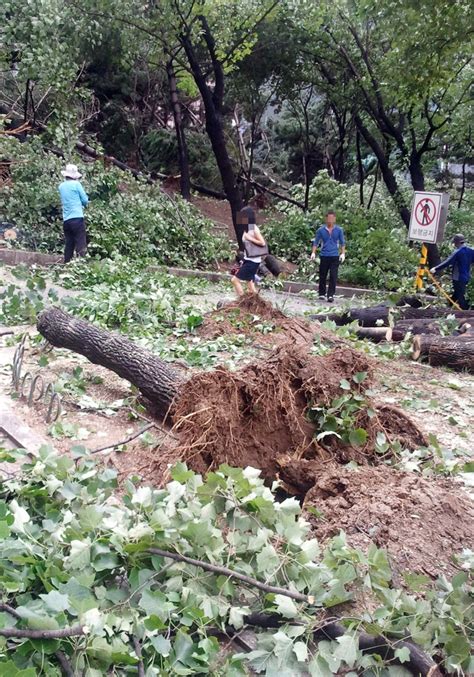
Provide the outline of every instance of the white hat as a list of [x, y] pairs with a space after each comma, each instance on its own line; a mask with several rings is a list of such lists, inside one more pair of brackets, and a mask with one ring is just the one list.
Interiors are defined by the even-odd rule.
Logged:
[[67, 164], [65, 169], [61, 171], [61, 174], [66, 178], [77, 179], [81, 178], [81, 175], [76, 165], [72, 164]]

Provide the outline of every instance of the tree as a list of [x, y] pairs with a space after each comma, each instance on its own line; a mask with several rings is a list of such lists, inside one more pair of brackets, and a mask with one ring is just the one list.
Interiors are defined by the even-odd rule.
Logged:
[[[472, 31], [466, 30], [469, 20], [469, 3], [461, 0], [450, 3], [449, 10], [442, 1], [413, 3], [407, 0], [381, 7], [372, 0], [359, 0], [352, 2], [323, 2], [316, 30], [304, 15], [300, 17], [310, 38], [302, 51], [314, 59], [328, 97], [338, 108], [351, 104], [354, 122], [361, 136], [377, 158], [382, 176], [404, 222], [408, 226], [410, 213], [396, 176], [396, 169], [408, 171], [413, 190], [425, 190], [425, 158], [436, 149], [437, 138], [454, 113], [468, 101], [471, 82], [470, 71]], [[439, 260], [437, 246], [430, 246], [430, 265]], [[340, 82], [348, 82], [350, 86], [341, 89]], [[443, 35], [438, 32], [442, 15]]]

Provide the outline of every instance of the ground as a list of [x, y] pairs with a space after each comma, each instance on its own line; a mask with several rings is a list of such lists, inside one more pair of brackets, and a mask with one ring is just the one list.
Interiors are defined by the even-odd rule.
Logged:
[[[369, 354], [360, 359], [367, 360], [373, 373], [369, 392], [381, 404], [396, 405], [409, 416], [427, 439], [434, 434], [439, 446], [439, 458], [431, 465], [412, 452], [396, 468], [375, 458], [327, 456], [307, 459], [308, 475], [316, 485], [306, 495], [304, 506], [316, 509], [307, 513], [317, 535], [323, 541], [344, 528], [351, 544], [365, 548], [372, 542], [388, 549], [397, 577], [411, 570], [434, 578], [441, 573], [452, 574], [457, 570], [451, 555], [461, 552], [474, 537], [467, 473], [460, 473], [453, 478], [433, 479], [432, 467], [436, 467], [443, 475], [470, 456], [469, 427], [474, 417], [474, 384], [471, 376], [413, 362], [402, 356], [395, 359], [380, 359]], [[46, 421], [47, 406], [42, 401], [29, 406], [27, 402], [29, 383], [25, 384], [23, 396], [16, 399], [3, 398], [37, 435], [65, 454], [82, 445], [93, 451], [109, 446], [98, 454], [104, 462], [118, 468], [121, 481], [136, 474], [146, 482], [162, 483], [167, 461], [179, 446], [175, 433], [159, 423], [141, 436], [121, 444], [148, 424], [152, 416], [129, 383], [109, 371], [65, 350], [48, 351], [36, 338], [36, 329], [31, 326], [26, 328], [31, 338], [26, 345], [22, 372], [40, 373], [45, 383], [54, 383], [60, 392], [63, 411], [57, 422]], [[234, 369], [257, 360], [264, 361], [275, 346], [281, 346], [291, 334], [297, 345], [308, 340], [306, 321], [305, 317], [320, 305], [318, 301], [271, 291], [262, 292], [277, 310], [266, 314], [259, 305], [244, 317], [235, 306], [222, 311], [216, 310], [218, 302], [228, 303], [233, 296], [227, 287], [208, 285], [202, 293], [189, 295], [185, 300], [200, 312], [212, 313], [189, 339], [192, 345], [201, 346], [234, 332], [244, 337], [244, 348], [232, 344], [217, 354], [209, 368], [225, 362]], [[4, 394], [11, 393], [11, 366], [17, 344], [10, 335], [0, 338], [0, 385]], [[321, 366], [324, 381], [325, 358], [316, 344], [312, 351]], [[15, 337], [26, 331], [23, 327], [12, 327]], [[11, 272], [3, 269], [4, 282], [11, 282]], [[202, 370], [187, 363], [189, 375]], [[55, 285], [60, 297], [72, 293]], [[287, 491], [291, 491], [291, 482], [285, 484], [283, 465], [281, 474]], [[258, 454], [251, 463], [258, 465]], [[342, 465], [353, 458], [352, 464]], [[336, 374], [336, 387], [340, 377]]]

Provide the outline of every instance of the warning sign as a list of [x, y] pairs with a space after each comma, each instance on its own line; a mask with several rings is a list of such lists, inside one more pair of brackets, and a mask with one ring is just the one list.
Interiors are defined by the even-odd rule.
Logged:
[[440, 193], [415, 192], [412, 209], [409, 231], [409, 239], [429, 243], [434, 243], [438, 242], [442, 239], [447, 215], [447, 209], [449, 201], [449, 194]]

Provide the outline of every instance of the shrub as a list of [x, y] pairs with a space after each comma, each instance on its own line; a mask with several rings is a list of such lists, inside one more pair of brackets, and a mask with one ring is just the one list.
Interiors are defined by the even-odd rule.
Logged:
[[[107, 257], [117, 253], [136, 259], [153, 259], [158, 264], [193, 266], [203, 266], [228, 255], [228, 243], [212, 233], [212, 224], [204, 218], [198, 210], [178, 196], [172, 197], [163, 193], [158, 185], [150, 185], [143, 181], [132, 179], [116, 168], [105, 168], [97, 161], [81, 167], [84, 176], [83, 183], [91, 199], [86, 215], [90, 254]], [[39, 138], [20, 144], [13, 139], [1, 139], [1, 155], [12, 159], [12, 181], [3, 191], [0, 212], [3, 218], [16, 223], [21, 233], [20, 245], [41, 251], [60, 252], [63, 246], [62, 217], [57, 188], [61, 178], [60, 171], [63, 161], [51, 153], [45, 153]]]
[[[345, 264], [340, 270], [340, 277], [346, 282], [391, 290], [399, 288], [402, 277], [414, 274], [418, 255], [417, 251], [408, 247], [406, 230], [388, 196], [380, 189], [376, 190], [371, 210], [359, 205], [359, 186], [340, 183], [330, 178], [327, 171], [320, 171], [314, 180], [309, 193], [309, 211], [305, 214], [298, 207], [291, 205], [278, 205], [286, 216], [269, 221], [265, 226], [265, 234], [274, 253], [299, 265], [294, 277], [313, 280], [317, 278], [317, 267], [308, 261], [311, 243], [316, 228], [323, 223], [328, 209], [334, 209], [337, 214], [337, 221], [344, 229], [347, 241], [348, 256]], [[294, 196], [301, 201], [303, 188], [297, 185], [294, 190]]]

